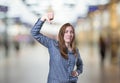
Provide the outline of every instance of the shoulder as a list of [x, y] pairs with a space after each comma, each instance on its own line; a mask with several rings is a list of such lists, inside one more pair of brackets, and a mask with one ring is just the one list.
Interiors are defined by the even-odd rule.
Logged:
[[58, 41], [57, 40], [53, 40], [54, 44], [54, 45], [58, 47]]
[[76, 48], [77, 57], [80, 57], [80, 53], [79, 48]]
[[51, 39], [51, 45], [58, 46], [58, 41], [54, 39]]

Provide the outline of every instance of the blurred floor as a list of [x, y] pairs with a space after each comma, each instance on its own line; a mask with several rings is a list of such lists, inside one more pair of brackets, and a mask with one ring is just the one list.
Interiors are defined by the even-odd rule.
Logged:
[[[25, 46], [27, 45], [23, 46], [22, 47], [19, 55], [16, 55], [12, 47], [10, 50], [8, 59], [7, 57], [6, 59], [4, 55], [4, 51], [1, 47], [0, 50], [0, 83], [46, 83], [49, 66], [48, 67], [49, 61], [49, 57], [48, 52], [46, 48], [40, 45], [35, 46], [31, 47], [32, 46]], [[109, 56], [108, 55], [104, 66], [102, 65], [101, 67], [100, 62], [98, 50], [98, 47], [96, 46], [82, 46], [78, 49], [80, 49], [81, 56], [83, 60], [84, 66], [84, 72], [79, 77], [79, 82], [77, 83], [120, 83], [120, 69], [119, 65], [115, 64], [110, 64]]]

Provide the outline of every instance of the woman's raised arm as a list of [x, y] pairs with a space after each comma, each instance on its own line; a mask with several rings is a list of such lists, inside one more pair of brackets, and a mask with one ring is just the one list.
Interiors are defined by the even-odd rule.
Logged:
[[31, 30], [31, 33], [34, 38], [43, 45], [48, 48], [51, 40], [52, 39], [46, 36], [41, 33], [40, 32], [41, 29], [43, 24], [44, 24], [45, 21], [48, 21], [50, 24], [52, 19], [53, 21], [54, 16], [52, 12], [51, 12], [49, 13], [48, 13], [40, 18], [38, 20], [35, 24]]

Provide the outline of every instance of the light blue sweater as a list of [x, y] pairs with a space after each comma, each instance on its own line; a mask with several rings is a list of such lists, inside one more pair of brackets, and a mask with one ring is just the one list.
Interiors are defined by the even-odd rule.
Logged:
[[[39, 19], [38, 20], [35, 24], [31, 31], [32, 36], [40, 43], [46, 47], [48, 48], [49, 53], [50, 57], [49, 66], [49, 71], [47, 83], [77, 83], [78, 78], [77, 76], [75, 77], [72, 76], [71, 73], [73, 70], [76, 64], [76, 71], [79, 73], [77, 74], [81, 74], [83, 70], [83, 65], [79, 52], [78, 48], [77, 50], [78, 54], [78, 57], [76, 58], [73, 53], [73, 52], [68, 51], [68, 60], [63, 58], [60, 53], [60, 51], [58, 45], [58, 41], [57, 41], [46, 36], [40, 33], [41, 28], [44, 22]], [[73, 81], [75, 82], [72, 82]]]

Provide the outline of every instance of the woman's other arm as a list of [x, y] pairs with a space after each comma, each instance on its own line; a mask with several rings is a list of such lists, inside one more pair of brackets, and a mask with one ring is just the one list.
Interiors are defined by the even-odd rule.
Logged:
[[77, 69], [76, 70], [79, 76], [83, 71], [83, 62], [80, 56], [79, 50], [77, 50], [78, 52], [78, 58], [76, 63]]

